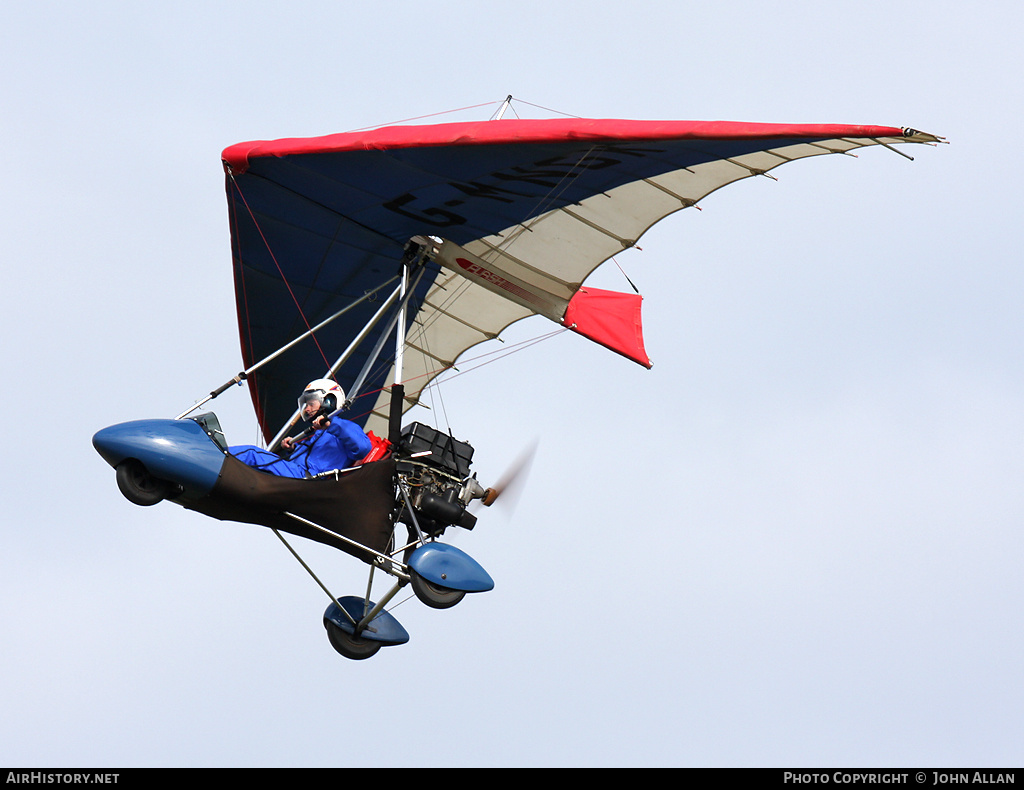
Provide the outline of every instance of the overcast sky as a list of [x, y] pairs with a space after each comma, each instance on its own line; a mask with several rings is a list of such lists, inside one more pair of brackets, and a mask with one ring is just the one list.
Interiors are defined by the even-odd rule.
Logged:
[[[43, 1], [8, 8], [0, 32], [3, 168], [2, 409], [9, 416], [0, 559], [0, 764], [34, 766], [1019, 766], [1024, 761], [1022, 612], [1024, 375], [1019, 234], [1022, 12], [1018, 3], [586, 2], [454, 3], [64, 3]], [[124, 500], [90, 440], [97, 429], [130, 419], [174, 416], [240, 370], [220, 151], [238, 141], [332, 133], [479, 105], [435, 120], [486, 120], [510, 92], [520, 115], [906, 125], [949, 138], [950, 146], [910, 148], [914, 163], [881, 148], [793, 163], [776, 171], [779, 182], [749, 178], [662, 222], [619, 262], [643, 293], [650, 372], [567, 333], [450, 384], [443, 393], [446, 422], [475, 448], [479, 476], [493, 481], [534, 436], [541, 440], [528, 485], [514, 513], [485, 513], [475, 531], [451, 537], [489, 570], [497, 587], [444, 612], [408, 600], [395, 610], [412, 640], [358, 663], [337, 656], [320, 625], [327, 598], [267, 529], [207, 519], [169, 504], [140, 509]], [[302, 546], [337, 594], [361, 594], [366, 574], [348, 555]], [[251, 443], [258, 435], [247, 393], [237, 388], [214, 403], [232, 443]], [[539, 318], [513, 327], [512, 340], [546, 333], [550, 326]], [[628, 290], [618, 269], [605, 266], [593, 284]]]

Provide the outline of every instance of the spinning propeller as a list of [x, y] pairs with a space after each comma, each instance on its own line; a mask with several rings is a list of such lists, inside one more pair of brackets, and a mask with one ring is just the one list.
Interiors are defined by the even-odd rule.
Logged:
[[481, 501], [484, 506], [490, 507], [501, 497], [506, 494], [512, 494], [503, 500], [506, 506], [514, 509], [516, 503], [524, 485], [537, 448], [537, 440], [524, 449], [496, 483], [491, 487], [485, 489], [473, 478], [468, 482], [470, 497]]

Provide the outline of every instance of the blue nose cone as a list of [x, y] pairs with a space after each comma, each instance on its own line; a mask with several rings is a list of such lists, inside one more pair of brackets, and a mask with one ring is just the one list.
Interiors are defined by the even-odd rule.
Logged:
[[93, 436], [93, 444], [97, 451], [113, 468], [126, 459], [137, 459], [155, 477], [175, 483], [182, 487], [186, 496], [192, 498], [202, 496], [209, 492], [216, 482], [225, 459], [225, 453], [207, 434], [197, 422], [190, 420], [153, 419], [123, 423], [103, 429]]

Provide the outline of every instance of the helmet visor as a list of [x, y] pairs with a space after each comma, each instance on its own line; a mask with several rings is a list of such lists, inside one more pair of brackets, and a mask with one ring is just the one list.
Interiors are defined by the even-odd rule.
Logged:
[[324, 402], [325, 394], [323, 390], [315, 389], [317, 390], [307, 390], [302, 393], [298, 399], [298, 407], [304, 420], [308, 421], [322, 406]]

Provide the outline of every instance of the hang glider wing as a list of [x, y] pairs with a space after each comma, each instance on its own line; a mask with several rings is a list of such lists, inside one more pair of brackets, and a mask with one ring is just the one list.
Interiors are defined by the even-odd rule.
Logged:
[[[396, 275], [406, 242], [413, 236], [435, 237], [440, 252], [413, 294], [405, 364], [406, 408], [417, 402], [424, 387], [471, 347], [495, 337], [513, 321], [540, 314], [646, 366], [650, 364], [644, 351], [637, 296], [599, 291], [582, 285], [590, 273], [605, 260], [631, 246], [659, 219], [694, 204], [723, 186], [797, 159], [877, 144], [936, 143], [939, 138], [912, 130], [880, 126], [758, 124], [727, 122], [572, 120], [507, 120], [427, 126], [398, 126], [322, 137], [241, 143], [224, 150], [239, 326], [244, 360], [250, 365]], [[328, 366], [380, 305], [370, 299], [251, 376], [249, 383], [258, 419], [268, 440], [290, 418], [296, 391]], [[391, 365], [385, 363], [370, 376], [350, 418], [383, 433]], [[363, 366], [369, 348], [355, 353], [336, 375], [345, 387]]]

